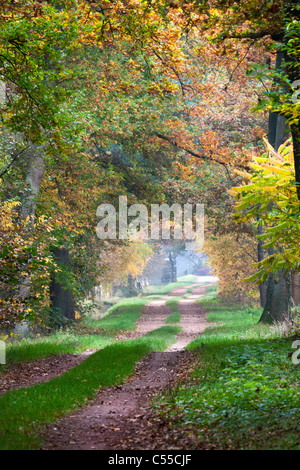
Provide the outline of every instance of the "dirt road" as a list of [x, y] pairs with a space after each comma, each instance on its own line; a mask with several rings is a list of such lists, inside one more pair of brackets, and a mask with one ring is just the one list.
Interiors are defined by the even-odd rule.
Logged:
[[[153, 352], [147, 355], [137, 366], [135, 372], [123, 385], [101, 390], [93, 403], [62, 419], [54, 425], [49, 425], [44, 434], [44, 442], [42, 449], [82, 450], [153, 449], [179, 448], [183, 445], [182, 440], [176, 444], [172, 436], [166, 435], [160, 425], [160, 429], [156, 429], [151, 404], [153, 397], [162, 390], [173, 385], [185, 375], [196, 359], [192, 352], [184, 350], [188, 343], [201, 334], [208, 325], [205, 312], [195, 301], [205, 293], [205, 285], [194, 284], [191, 296], [179, 300], [178, 309], [181, 314], [181, 322], [182, 332], [177, 336], [177, 341], [164, 352]], [[153, 301], [145, 307], [143, 315], [139, 320], [135, 331], [123, 336], [123, 339], [138, 337], [164, 325], [166, 317], [170, 314], [169, 308], [165, 305], [166, 299]], [[187, 288], [180, 288], [172, 293], [172, 297], [185, 295]]]

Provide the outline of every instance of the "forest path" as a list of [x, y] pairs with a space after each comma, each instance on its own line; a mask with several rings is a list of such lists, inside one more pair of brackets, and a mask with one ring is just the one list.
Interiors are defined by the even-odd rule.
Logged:
[[[194, 302], [205, 293], [205, 286], [194, 282], [192, 293], [188, 298], [178, 300], [178, 309], [182, 317], [179, 325], [183, 328], [175, 343], [163, 352], [151, 352], [138, 363], [133, 375], [126, 380], [123, 385], [100, 390], [93, 403], [60, 420], [56, 423], [48, 425], [44, 433], [44, 443], [41, 449], [81, 450], [162, 449], [179, 449], [183, 444], [174, 445], [174, 437], [164, 431], [162, 426], [155, 426], [155, 420], [151, 407], [151, 400], [163, 389], [174, 386], [182, 378], [187, 375], [196, 360], [196, 356], [192, 352], [184, 350], [187, 344], [202, 333], [209, 324], [205, 320], [206, 314], [202, 307]], [[137, 330], [125, 335], [123, 339], [134, 338], [165, 325], [165, 320], [170, 311], [169, 307], [165, 307], [166, 297], [162, 300], [154, 300], [145, 307], [143, 317], [138, 321]], [[169, 298], [184, 295], [189, 287], [176, 289]]]

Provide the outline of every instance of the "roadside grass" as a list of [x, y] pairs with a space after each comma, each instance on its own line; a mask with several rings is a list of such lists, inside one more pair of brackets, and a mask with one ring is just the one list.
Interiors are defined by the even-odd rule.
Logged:
[[191, 285], [191, 281], [177, 281], [179, 282], [170, 283], [162, 286], [154, 285], [148, 286], [143, 289], [143, 295], [147, 296], [153, 294], [157, 295], [164, 294], [168, 294], [173, 293], [174, 289], [182, 287], [187, 287]]
[[193, 283], [197, 281], [198, 280], [198, 276], [197, 275], [193, 275], [192, 274], [183, 276], [177, 278], [178, 282], [183, 282], [181, 281], [186, 282]]
[[300, 410], [299, 365], [293, 364], [290, 356], [292, 352], [292, 338], [280, 337], [277, 330], [269, 326], [257, 323], [261, 313], [260, 309], [243, 308], [223, 305], [210, 294], [200, 301], [208, 313], [207, 320], [216, 324], [207, 328], [203, 335], [192, 342], [187, 349], [194, 350], [198, 358], [198, 365], [188, 381], [180, 384], [155, 400], [156, 412], [177, 429], [183, 429], [195, 437], [195, 448], [214, 449], [255, 450], [300, 450]]
[[192, 290], [193, 292], [194, 287], [189, 287], [186, 291], [185, 296], [189, 296], [187, 295], [192, 294]]
[[[146, 296], [150, 295], [171, 294], [174, 289], [182, 287], [188, 287], [187, 293], [191, 293], [193, 288], [192, 289], [192, 284], [196, 283], [198, 279], [198, 276], [190, 274], [191, 275], [182, 276], [177, 278], [177, 282], [170, 283], [163, 285], [151, 285], [144, 288], [142, 295], [146, 295]], [[209, 284], [209, 282], [203, 282], [203, 285]], [[210, 285], [206, 287], [210, 290]]]
[[176, 340], [176, 336], [182, 329], [175, 326], [164, 326], [138, 339], [119, 342], [108, 346], [94, 353], [83, 362], [59, 377], [43, 383], [24, 389], [20, 389], [9, 392], [0, 397], [1, 414], [0, 419], [0, 449], [5, 450], [9, 449], [20, 450], [37, 449], [41, 444], [41, 433], [43, 426], [83, 406], [95, 397], [100, 388], [121, 384], [125, 378], [134, 372], [135, 364], [151, 351], [162, 351]]
[[165, 321], [166, 324], [170, 324], [179, 323], [181, 319], [181, 315], [178, 310], [178, 306], [179, 300], [183, 297], [175, 297], [177, 298], [168, 299], [170, 300], [166, 301], [166, 307], [167, 305], [170, 309], [172, 313], [169, 315], [167, 317]]
[[93, 327], [100, 328], [104, 329], [109, 332], [114, 331], [122, 332], [123, 331], [133, 331], [136, 327], [136, 321], [140, 318], [142, 309], [148, 303], [148, 299], [144, 297], [137, 297], [123, 300], [109, 309], [106, 315], [99, 320], [89, 318], [91, 319], [86, 320], [86, 324]]
[[178, 311], [178, 306], [179, 300], [180, 300], [184, 297], [175, 297], [166, 301], [165, 305], [169, 307], [173, 313]]
[[142, 298], [146, 298], [150, 301], [155, 300], [162, 300], [167, 297], [168, 297], [168, 294], [158, 294], [156, 293], [152, 294], [148, 294], [142, 293], [141, 296]]
[[[47, 336], [37, 336], [33, 338], [25, 338], [19, 341], [6, 342], [6, 361], [8, 365], [12, 362], [29, 361], [36, 359], [49, 357], [53, 355], [66, 354], [78, 354], [83, 352], [88, 349], [100, 349], [116, 341], [116, 337], [119, 332], [133, 330], [135, 329], [135, 323], [140, 316], [143, 308], [147, 303], [149, 299], [145, 298], [130, 298], [122, 300], [117, 304], [111, 307], [102, 318], [97, 319], [88, 314], [81, 322]], [[0, 371], [5, 369], [6, 365], [0, 365]]]
[[201, 305], [206, 301], [215, 299], [217, 303], [216, 297], [217, 293], [217, 284], [211, 284], [213, 285], [209, 285], [205, 286], [205, 295], [202, 295], [197, 301], [196, 299], [196, 303], [201, 303]]
[[[44, 358], [62, 354], [79, 354], [89, 349], [98, 349], [106, 346], [115, 340], [115, 335], [103, 332], [94, 334], [80, 335], [74, 331], [70, 330], [67, 330], [43, 337], [32, 339], [23, 339], [18, 342], [7, 344], [6, 355], [6, 361], [7, 365], [13, 362], [15, 363], [23, 361], [31, 361]], [[0, 371], [5, 370], [5, 365], [0, 365]]]
[[180, 323], [181, 319], [181, 314], [178, 312], [173, 312], [166, 318], [165, 323], [169, 324]]

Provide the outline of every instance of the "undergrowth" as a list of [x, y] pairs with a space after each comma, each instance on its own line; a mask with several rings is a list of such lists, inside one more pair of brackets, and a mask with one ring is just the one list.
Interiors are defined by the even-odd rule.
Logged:
[[188, 345], [188, 349], [194, 350], [198, 358], [198, 366], [188, 381], [158, 398], [155, 402], [156, 412], [173, 427], [185, 430], [195, 436], [195, 447], [207, 449], [276, 449], [285, 450], [300, 449], [300, 410], [299, 365], [292, 362], [292, 343], [295, 337], [283, 337], [272, 327], [258, 323], [261, 313], [260, 309], [225, 306], [212, 294], [205, 297], [201, 304], [209, 313], [207, 320], [216, 324], [210, 327], [198, 338]]

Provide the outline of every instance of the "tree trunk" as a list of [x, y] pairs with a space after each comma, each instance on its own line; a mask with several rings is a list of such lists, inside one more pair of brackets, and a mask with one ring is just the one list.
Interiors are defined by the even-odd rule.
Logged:
[[[28, 186], [25, 190], [25, 195], [22, 202], [21, 213], [22, 218], [26, 220], [29, 219], [29, 224], [34, 225], [34, 220], [38, 195], [40, 190], [41, 183], [44, 175], [45, 169], [44, 155], [40, 150], [33, 146], [31, 146], [28, 162], [26, 178], [25, 180]], [[19, 293], [20, 297], [28, 298], [30, 294], [30, 282], [28, 277], [26, 277], [21, 281]]]
[[169, 256], [170, 268], [170, 272], [171, 282], [177, 282], [177, 275], [176, 262], [176, 258], [173, 258], [173, 256], [171, 250], [169, 250]]
[[291, 275], [290, 273], [285, 276], [281, 270], [276, 275], [272, 274], [269, 276], [267, 284], [267, 291], [265, 308], [259, 321], [263, 323], [270, 323], [281, 322], [290, 318], [291, 298]]
[[300, 273], [293, 273], [292, 276], [292, 297], [294, 305], [296, 306], [300, 305]]
[[42, 151], [36, 147], [32, 145], [30, 152], [27, 169], [26, 179], [25, 180], [28, 185], [23, 202], [21, 212], [23, 218], [26, 219], [29, 217], [33, 219], [35, 215], [37, 200], [40, 188], [45, 171], [45, 157]]
[[[64, 288], [56, 279], [54, 274], [51, 279], [50, 288], [50, 297], [52, 313], [51, 314], [52, 319], [56, 319], [56, 325], [61, 327], [60, 322], [63, 323], [61, 316], [70, 320], [75, 320], [75, 309], [71, 291]], [[65, 248], [53, 248], [53, 254], [59, 265], [69, 267], [70, 265], [70, 260], [69, 251]]]
[[[260, 304], [264, 309], [266, 302], [266, 293], [267, 283], [265, 282], [259, 285], [260, 299]], [[257, 247], [258, 262], [262, 261], [264, 258], [263, 242], [259, 239]], [[262, 223], [259, 223], [257, 229], [257, 234], [260, 235], [263, 233], [263, 228], [261, 224]]]
[[[263, 323], [273, 323], [279, 321], [283, 321], [289, 318], [290, 314], [291, 300], [291, 274], [285, 274], [281, 271], [278, 272], [268, 277], [264, 302], [264, 309], [259, 321]], [[285, 118], [275, 113], [270, 113], [269, 117], [268, 140], [273, 147], [278, 150], [279, 146], [287, 140], [288, 136], [286, 131], [288, 127]], [[276, 68], [280, 70], [284, 54], [279, 52], [276, 58]], [[268, 250], [269, 255], [273, 254], [273, 250]]]
[[[297, 194], [300, 203], [300, 121], [291, 125], [291, 131], [293, 143], [294, 157], [295, 175], [295, 179], [298, 184], [297, 187]], [[285, 53], [285, 61], [288, 63], [286, 71], [289, 79], [292, 84], [296, 81], [300, 79], [300, 70], [299, 55], [295, 55], [291, 56]], [[290, 1], [288, 2], [284, 2], [285, 16], [290, 21], [296, 22], [300, 20], [299, 0]], [[287, 31], [285, 39], [286, 45], [289, 40], [289, 32]]]
[[294, 159], [295, 171], [295, 175], [297, 186], [297, 193], [299, 201], [300, 203], [300, 126], [300, 120], [298, 124], [291, 125], [291, 130], [293, 143]]
[[[45, 172], [45, 156], [41, 150], [35, 146], [32, 145], [29, 157], [26, 178], [27, 187], [21, 210], [22, 217], [25, 219], [29, 218], [29, 222], [33, 225], [35, 216], [38, 197], [41, 185]], [[75, 320], [75, 311], [72, 296], [72, 292], [63, 288], [63, 286], [58, 283], [52, 275], [50, 286], [50, 300], [52, 309], [57, 309], [60, 315], [69, 319]], [[69, 253], [65, 248], [55, 248], [53, 251], [54, 256], [61, 265], [70, 266]], [[20, 287], [20, 296], [27, 297], [30, 295], [30, 284], [27, 277]]]
[[[45, 170], [44, 156], [42, 152], [34, 146], [31, 146], [29, 151], [27, 171], [25, 180], [28, 186], [25, 189], [25, 195], [22, 202], [21, 211], [21, 216], [24, 220], [28, 220], [33, 227], [36, 208], [37, 200], [42, 180]], [[19, 292], [19, 297], [27, 300], [30, 295], [30, 279], [28, 276], [24, 276], [20, 279]], [[20, 323], [16, 323], [14, 331], [17, 334], [24, 336], [29, 332], [29, 322], [25, 320]]]

